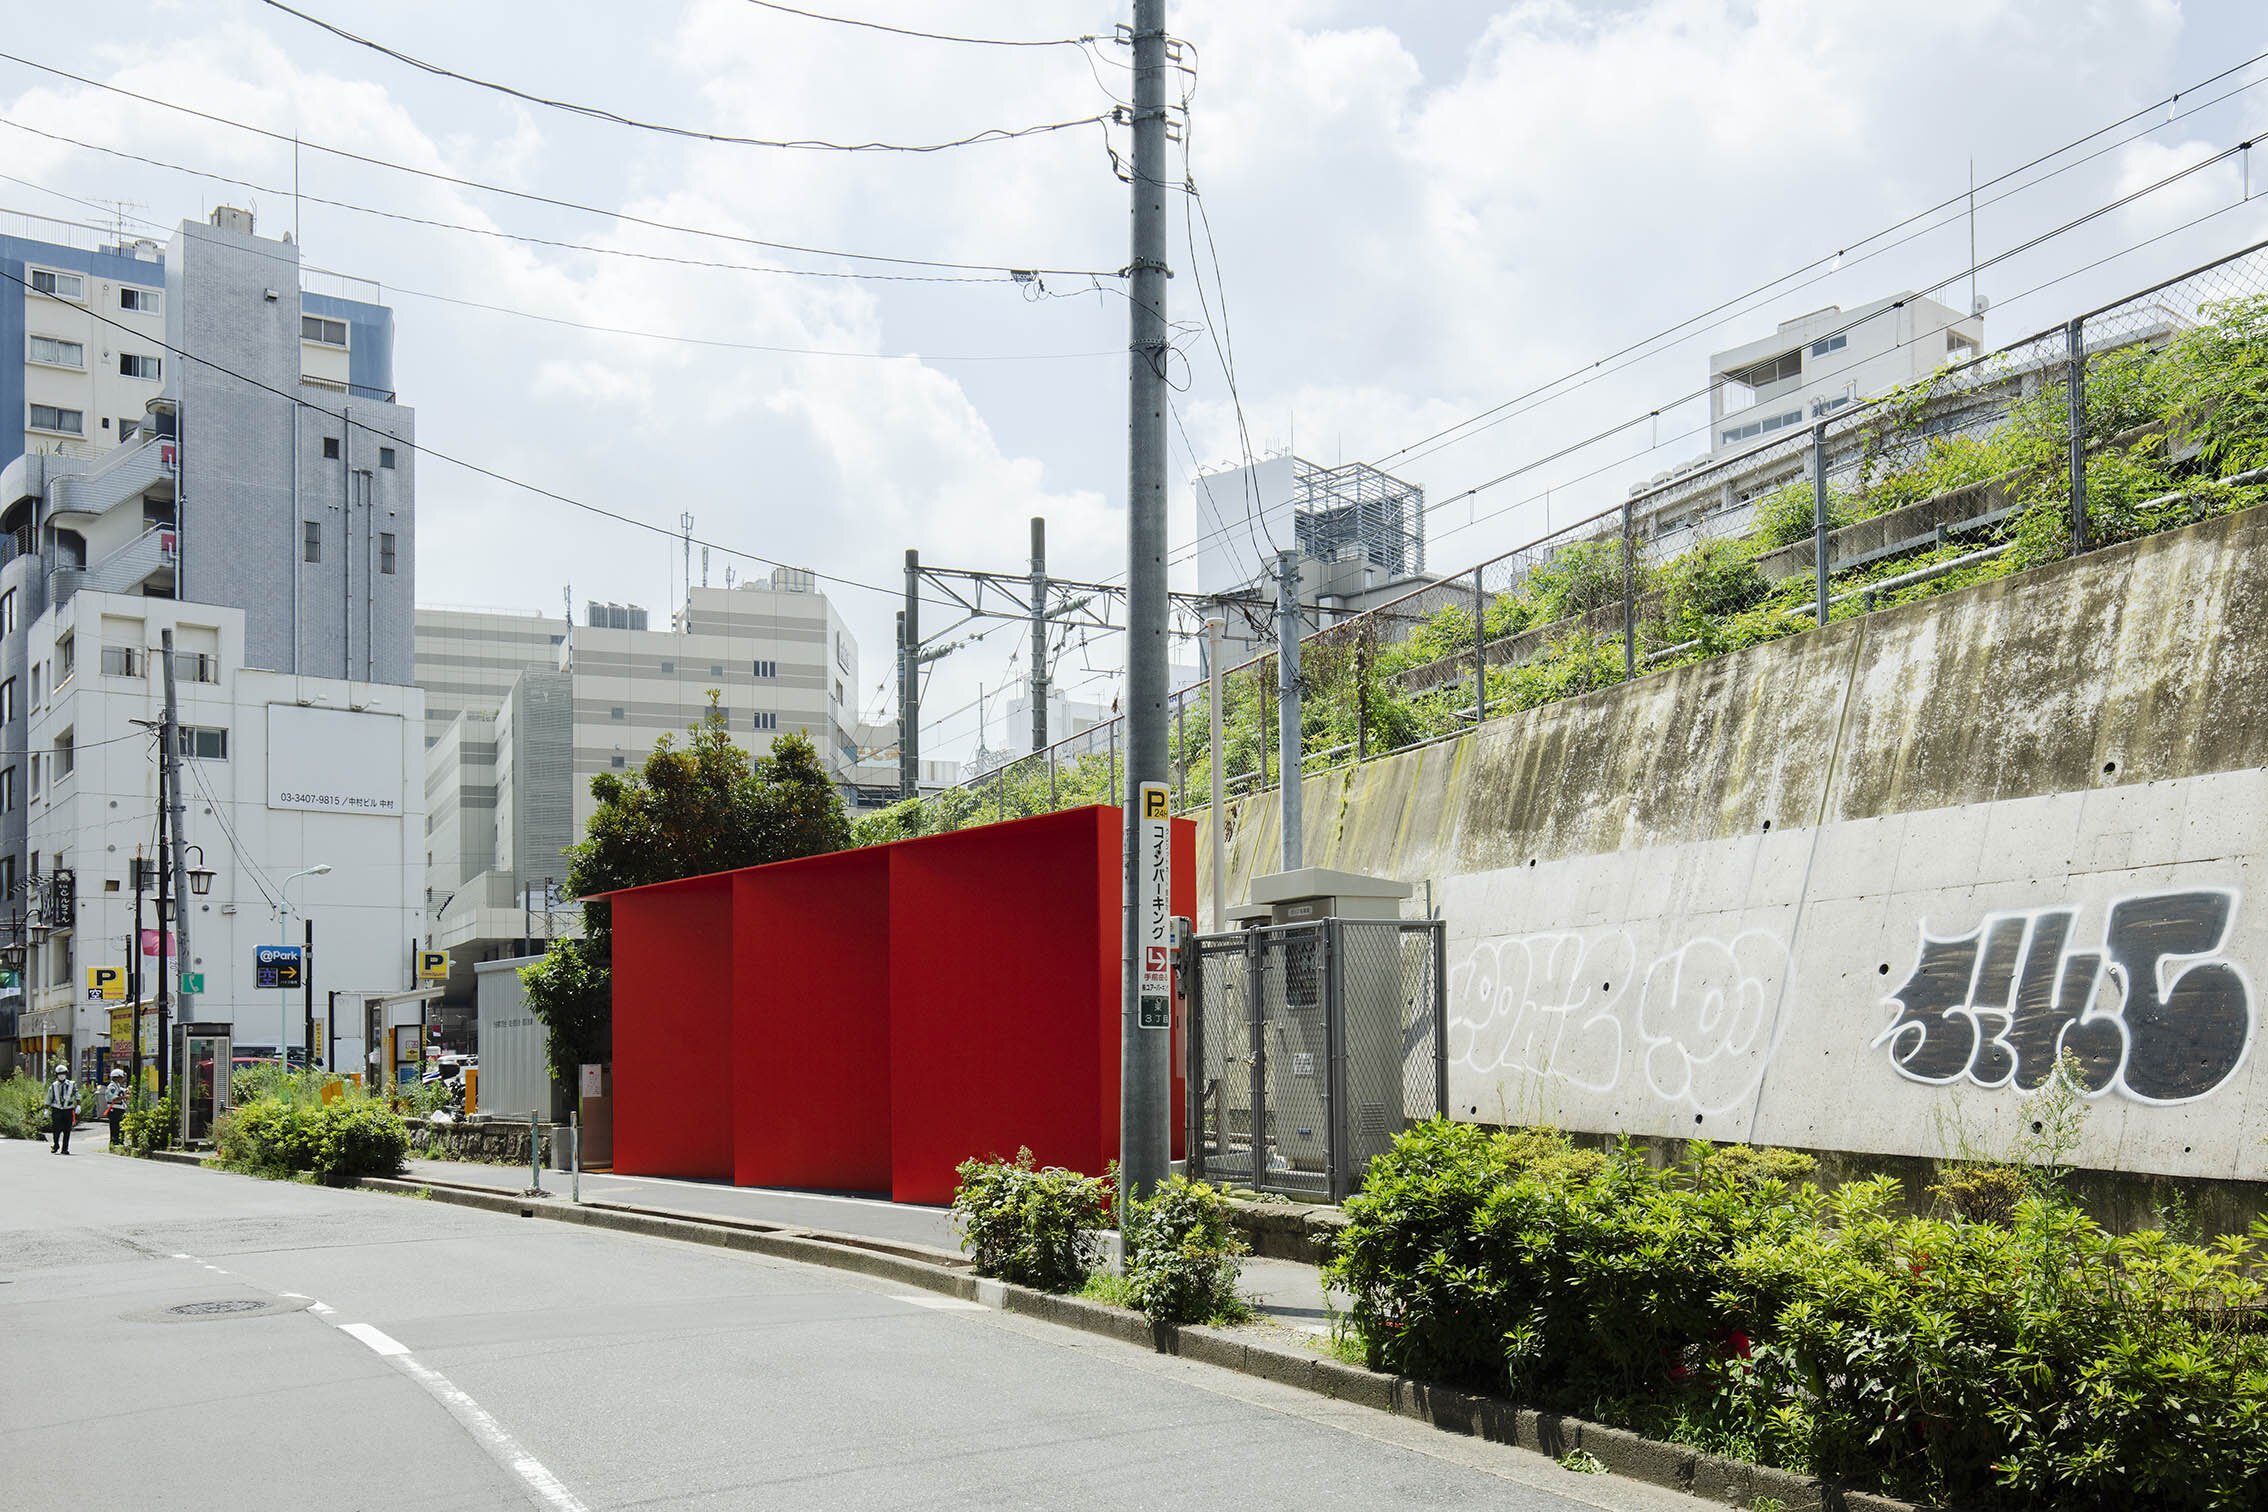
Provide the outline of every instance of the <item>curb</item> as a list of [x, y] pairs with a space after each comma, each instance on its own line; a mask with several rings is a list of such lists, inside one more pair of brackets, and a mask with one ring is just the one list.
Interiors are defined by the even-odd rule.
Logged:
[[[962, 1257], [942, 1250], [815, 1229], [768, 1225], [713, 1215], [683, 1216], [613, 1204], [574, 1204], [474, 1187], [394, 1178], [367, 1178], [357, 1184], [364, 1189], [436, 1200], [485, 1210], [742, 1251], [863, 1274], [940, 1293], [1426, 1423], [1441, 1431], [1535, 1451], [1556, 1460], [1581, 1449], [1617, 1475], [1740, 1508], [1768, 1497], [1789, 1512], [1922, 1512], [1914, 1503], [1833, 1487], [1801, 1474], [1732, 1460], [1582, 1419], [1519, 1407], [1507, 1400], [1365, 1370], [1311, 1352], [1208, 1326], [1152, 1325], [1138, 1313], [976, 1276]], [[1278, 1230], [1307, 1229], [1304, 1217]]]

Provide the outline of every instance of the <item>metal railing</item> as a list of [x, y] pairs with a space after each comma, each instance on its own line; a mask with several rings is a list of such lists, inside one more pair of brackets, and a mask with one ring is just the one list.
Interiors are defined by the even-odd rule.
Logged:
[[[1896, 393], [1854, 402], [1736, 450], [1700, 459], [1632, 490], [1628, 499], [1301, 638], [1303, 771], [1307, 775], [1460, 734], [1489, 718], [1600, 688], [2267, 500], [2268, 408], [2247, 399], [2241, 375], [2268, 365], [2268, 242], [2260, 242], [1982, 355], [1950, 363]], [[1123, 798], [1117, 720], [861, 822], [863, 841], [933, 832]], [[1273, 653], [1223, 672], [1223, 786], [1231, 797], [1275, 786], [1277, 675]], [[1204, 804], [1209, 793], [1209, 690], [1198, 684], [1170, 694], [1172, 777], [1181, 811]], [[1948, 342], [1954, 332], [1917, 320], [1905, 343]]]

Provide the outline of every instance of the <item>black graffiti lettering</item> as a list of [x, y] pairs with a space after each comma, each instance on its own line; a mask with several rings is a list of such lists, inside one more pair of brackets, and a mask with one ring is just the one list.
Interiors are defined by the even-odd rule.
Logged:
[[1915, 970], [1892, 997], [1901, 1005], [1901, 1016], [1887, 1033], [1892, 1055], [1902, 1072], [1918, 1080], [1943, 1084], [1957, 1080], [1968, 1071], [1977, 1047], [1977, 1025], [1964, 1011], [1975, 972], [1977, 935], [1945, 940], [1924, 938]]
[[[2089, 1094], [2117, 1086], [2144, 1102], [2174, 1102], [2206, 1095], [2232, 1076], [2248, 1051], [2254, 1017], [2248, 983], [2237, 965], [2218, 959], [2233, 924], [2236, 896], [2219, 890], [2139, 896], [2112, 906], [2102, 949], [2071, 949], [2076, 910], [2055, 908], [1988, 914], [1971, 934], [1949, 939], [1923, 937], [1914, 971], [1892, 996], [1899, 1017], [1878, 1037], [1902, 1075], [1941, 1086], [1964, 1078], [1979, 1086], [2038, 1089], [2064, 1061]], [[2115, 981], [2116, 1000], [2098, 1005]]]
[[2232, 921], [2234, 897], [2217, 891], [2157, 895], [2122, 902], [2111, 909], [2105, 950], [2123, 979], [2129, 1046], [2124, 1075], [2127, 1091], [2149, 1101], [2178, 1101], [2199, 1096], [2219, 1085], [2241, 1063], [2251, 1035], [2252, 1010], [2243, 973], [2226, 961], [2193, 962], [2177, 968], [2161, 986], [2161, 966], [2178, 958], [2214, 955], [2222, 949]]

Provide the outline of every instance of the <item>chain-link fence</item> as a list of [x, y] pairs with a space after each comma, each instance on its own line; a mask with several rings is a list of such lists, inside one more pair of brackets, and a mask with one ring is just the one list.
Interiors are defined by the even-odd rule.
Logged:
[[[1710, 401], [1710, 455], [1634, 488], [1626, 502], [1302, 638], [1301, 766], [1307, 774], [1458, 734], [1480, 721], [2019, 571], [2268, 500], [2268, 268], [2265, 242], [1989, 353], [1976, 353], [1976, 324], [1929, 300], [1854, 313], [1847, 327], [1810, 332], [1790, 356], [1830, 349], [1870, 320], [1892, 319], [1898, 351], [1940, 364], [1929, 378], [1874, 399], [1847, 394], [1778, 409], [1771, 395], [1802, 384], [1792, 374], [1748, 391], [1738, 411]], [[1120, 724], [1117, 720], [962, 787], [862, 822], [861, 839], [886, 839], [1083, 803], [1121, 801]], [[1223, 675], [1223, 790], [1232, 799], [1279, 783], [1276, 658], [1266, 655]], [[1173, 695], [1173, 779], [1183, 811], [1209, 802], [1209, 691], [1200, 685]]]
[[1199, 937], [1193, 943], [1189, 1093], [1191, 1166], [1197, 1177], [1321, 1200], [1339, 1200], [1355, 1190], [1368, 1166], [1408, 1125], [1445, 1113], [1443, 923], [1330, 919]]

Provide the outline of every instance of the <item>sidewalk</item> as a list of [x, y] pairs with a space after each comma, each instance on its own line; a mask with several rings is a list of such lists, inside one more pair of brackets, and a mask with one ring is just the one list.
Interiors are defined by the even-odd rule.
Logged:
[[[946, 1209], [851, 1195], [732, 1186], [726, 1183], [584, 1172], [579, 1188], [584, 1204], [622, 1206], [684, 1216], [704, 1216], [832, 1232], [959, 1253], [959, 1236]], [[1316, 1268], [1281, 1259], [1249, 1258], [1241, 1266], [1243, 1289], [1270, 1324], [1312, 1335], [1327, 1334], [1331, 1314]], [[528, 1189], [528, 1167], [411, 1159], [405, 1163], [407, 1178], [430, 1184], [468, 1186], [515, 1193]], [[555, 1200], [567, 1200], [572, 1182], [567, 1172], [542, 1171], [541, 1188]]]

